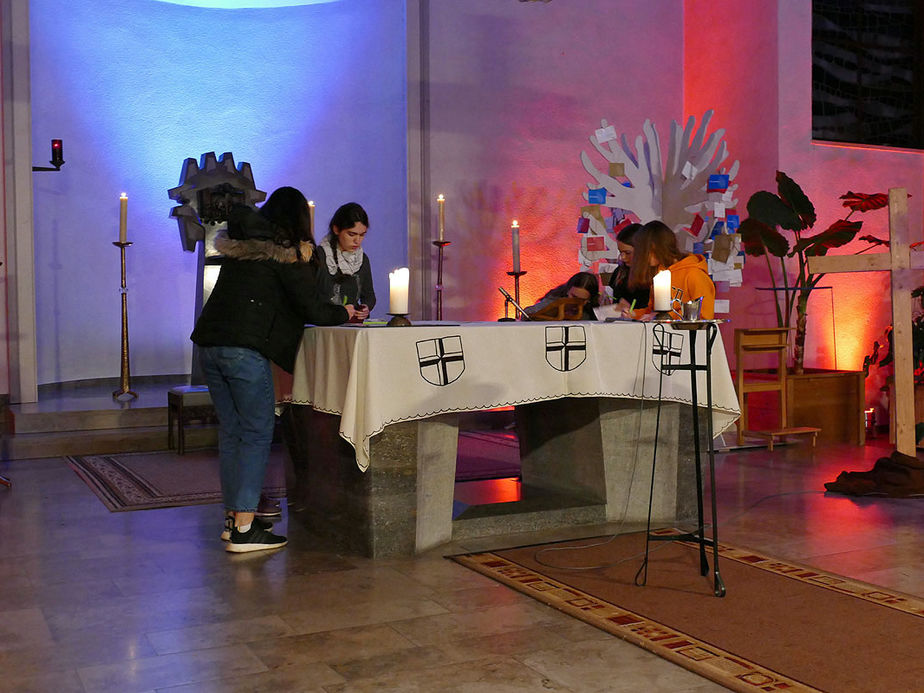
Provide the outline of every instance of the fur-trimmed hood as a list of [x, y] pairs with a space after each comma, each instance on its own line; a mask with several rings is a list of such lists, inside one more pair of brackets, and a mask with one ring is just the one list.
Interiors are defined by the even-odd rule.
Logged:
[[304, 241], [299, 244], [298, 254], [295, 247], [284, 247], [264, 238], [233, 239], [223, 230], [216, 235], [214, 242], [215, 249], [226, 257], [238, 260], [255, 261], [268, 260], [286, 264], [309, 261], [315, 248], [311, 242]]

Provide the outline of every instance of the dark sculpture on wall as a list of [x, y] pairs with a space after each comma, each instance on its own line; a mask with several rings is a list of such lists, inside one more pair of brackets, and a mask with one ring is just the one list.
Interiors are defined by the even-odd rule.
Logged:
[[[214, 151], [201, 155], [201, 163], [190, 157], [184, 161], [180, 179], [180, 185], [168, 191], [168, 196], [180, 204], [171, 210], [170, 216], [178, 221], [182, 249], [189, 252], [198, 251], [197, 286], [194, 319], [198, 317], [216, 279], [221, 263], [221, 255], [214, 249], [214, 239], [217, 233], [226, 227], [228, 210], [234, 204], [253, 206], [266, 199], [266, 192], [256, 189], [250, 165], [245, 161], [236, 167], [232, 153], [226, 152], [217, 160]], [[193, 385], [203, 383], [199, 370], [197, 355], [194, 347], [191, 373]]]

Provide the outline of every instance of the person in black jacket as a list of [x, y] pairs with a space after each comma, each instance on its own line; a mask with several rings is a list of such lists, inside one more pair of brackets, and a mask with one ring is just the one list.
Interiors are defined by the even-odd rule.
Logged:
[[333, 325], [347, 322], [355, 311], [351, 305], [339, 306], [319, 300], [317, 293], [318, 264], [312, 261], [314, 246], [306, 198], [300, 191], [290, 187], [278, 188], [258, 211], [242, 204], [230, 209], [227, 231], [218, 232], [214, 247], [224, 256], [219, 277], [190, 337], [199, 347], [200, 361], [219, 422], [219, 448], [221, 487], [226, 514], [227, 551], [243, 552], [282, 547], [287, 538], [269, 532], [271, 525], [253, 515], [257, 509], [275, 427], [275, 400], [271, 361], [291, 373], [305, 324]]
[[329, 233], [318, 246], [317, 255], [322, 271], [319, 278], [319, 290], [322, 297], [337, 305], [352, 304], [357, 308], [355, 319], [361, 321], [368, 317], [376, 302], [370, 263], [361, 246], [369, 227], [369, 220], [366, 212], [359, 203], [349, 202], [338, 208], [329, 222]]

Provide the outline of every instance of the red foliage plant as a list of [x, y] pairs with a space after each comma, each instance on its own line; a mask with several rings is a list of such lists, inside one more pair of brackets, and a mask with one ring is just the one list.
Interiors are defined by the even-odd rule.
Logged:
[[[814, 206], [796, 182], [779, 170], [776, 175], [777, 193], [759, 191], [753, 194], [747, 204], [748, 217], [741, 224], [740, 231], [745, 252], [749, 255], [766, 259], [775, 296], [778, 327], [791, 327], [794, 308], [796, 315], [794, 350], [794, 372], [803, 373], [807, 304], [810, 293], [825, 274], [809, 272], [807, 258], [814, 256], [822, 256], [832, 249], [846, 245], [854, 240], [862, 227], [862, 221], [849, 218], [856, 212], [867, 212], [888, 206], [888, 196], [882, 192], [872, 194], [849, 192], [841, 196], [842, 204], [851, 211], [843, 218], [835, 221], [822, 231], [810, 235], [817, 220]], [[866, 235], [859, 238], [870, 245], [861, 252], [876, 246], [889, 245], [888, 240]], [[794, 277], [787, 266], [786, 259], [796, 259]], [[778, 269], [770, 260], [771, 255], [779, 259]], [[792, 232], [792, 243], [783, 231]]]

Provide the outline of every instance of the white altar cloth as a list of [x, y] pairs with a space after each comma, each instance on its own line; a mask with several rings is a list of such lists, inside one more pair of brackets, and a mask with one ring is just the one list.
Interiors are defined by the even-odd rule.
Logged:
[[[666, 371], [661, 378], [659, 350], [668, 352], [674, 363], [689, 364], [689, 332], [637, 322], [510, 322], [464, 323], [435, 322], [406, 327], [362, 326], [306, 327], [293, 374], [292, 402], [341, 417], [339, 434], [355, 448], [357, 465], [365, 472], [370, 462], [370, 439], [391, 423], [423, 419], [452, 412], [475, 411], [569, 397], [597, 397], [657, 400], [660, 394], [663, 401], [692, 403], [690, 371]], [[733, 424], [740, 413], [721, 337], [718, 333], [712, 348], [713, 425], [715, 436]], [[705, 364], [706, 331], [697, 333], [697, 364]], [[699, 405], [706, 406], [706, 376], [699, 371], [697, 385]]]

